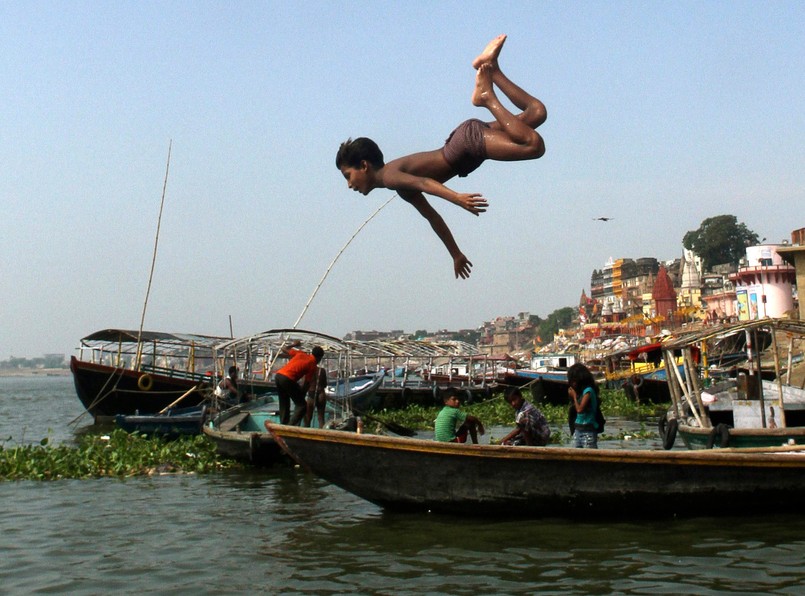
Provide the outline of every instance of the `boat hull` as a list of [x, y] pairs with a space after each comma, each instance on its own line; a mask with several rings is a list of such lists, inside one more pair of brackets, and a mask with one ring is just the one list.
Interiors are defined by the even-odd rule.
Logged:
[[[202, 375], [167, 376], [149, 373], [150, 382], [141, 381], [144, 372], [81, 361], [72, 356], [70, 364], [77, 395], [86, 410], [96, 418], [112, 418], [117, 415], [154, 414], [165, 408], [194, 387], [200, 384], [202, 388], [210, 386]], [[200, 405], [204, 398], [204, 391], [194, 391], [182, 400], [181, 405], [186, 407]]]
[[797, 499], [805, 495], [805, 454], [751, 453], [726, 450], [668, 452], [664, 451], [593, 450], [482, 445], [465, 445], [270, 425], [270, 431], [281, 447], [299, 463], [335, 485], [389, 510], [430, 511], [457, 514], [530, 517], [562, 516], [577, 517], [601, 515], [630, 517], [637, 516], [702, 515], [762, 511], [768, 506], [800, 508]]
[[191, 436], [201, 434], [203, 423], [206, 417], [207, 410], [204, 405], [174, 410], [169, 410], [166, 414], [146, 415], [115, 415], [115, 424], [130, 433], [134, 432], [171, 439], [181, 436]]
[[795, 427], [768, 429], [745, 429], [725, 428], [722, 424], [710, 429], [679, 424], [678, 434], [688, 449], [709, 449], [715, 447], [726, 447], [739, 449], [769, 447], [777, 447], [787, 445], [805, 445], [805, 427]]
[[[216, 446], [218, 453], [225, 457], [258, 466], [271, 466], [283, 458], [283, 453], [274, 438], [266, 429], [265, 423], [280, 423], [278, 400], [271, 396], [265, 396], [257, 400], [231, 408], [213, 417], [203, 426], [202, 431]], [[325, 415], [326, 422], [333, 421], [335, 412], [329, 403]], [[311, 421], [314, 426], [319, 422], [315, 413]]]

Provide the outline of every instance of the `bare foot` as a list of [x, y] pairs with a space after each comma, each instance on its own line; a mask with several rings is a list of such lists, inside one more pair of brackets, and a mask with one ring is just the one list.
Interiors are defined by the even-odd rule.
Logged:
[[478, 69], [483, 64], [489, 64], [496, 65], [498, 56], [507, 37], [505, 34], [501, 34], [492, 40], [479, 55], [473, 60], [472, 64], [473, 68]]
[[490, 63], [483, 63], [478, 69], [476, 76], [476, 82], [471, 101], [473, 105], [481, 107], [486, 106], [489, 100], [493, 95], [492, 80], [494, 68]]

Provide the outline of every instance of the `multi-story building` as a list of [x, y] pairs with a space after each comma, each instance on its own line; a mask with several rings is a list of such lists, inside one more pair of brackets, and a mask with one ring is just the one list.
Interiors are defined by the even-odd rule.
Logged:
[[627, 316], [640, 313], [644, 308], [645, 297], [650, 295], [659, 266], [657, 259], [645, 257], [636, 260], [630, 259], [610, 259], [602, 269], [593, 271], [591, 278], [591, 299], [599, 304], [602, 316], [608, 321], [619, 320]]

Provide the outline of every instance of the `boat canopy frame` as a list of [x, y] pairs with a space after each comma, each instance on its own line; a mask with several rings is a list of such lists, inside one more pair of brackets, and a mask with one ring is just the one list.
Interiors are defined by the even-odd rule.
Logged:
[[[779, 423], [782, 428], [786, 427], [783, 376], [778, 334], [789, 339], [785, 357], [787, 361], [785, 368], [786, 384], [790, 383], [794, 348], [794, 337], [805, 341], [805, 322], [797, 320], [780, 318], [765, 318], [756, 320], [703, 328], [669, 337], [663, 343], [663, 356], [667, 369], [673, 368], [677, 373], [667, 378], [675, 412], [680, 420], [687, 407], [702, 428], [712, 428], [701, 393], [709, 385], [709, 371], [707, 363], [708, 344], [718, 342], [739, 334], [746, 334], [746, 356], [745, 361], [748, 377], [754, 377], [754, 382], [747, 383], [747, 399], [759, 399], [763, 426], [766, 427], [764, 402], [769, 398], [775, 401], [780, 413]], [[777, 389], [775, 397], [764, 395], [763, 384], [760, 380], [762, 368], [761, 361], [763, 356], [772, 357]], [[684, 379], [675, 366], [669, 366], [674, 360], [674, 352], [682, 351], [685, 372]], [[759, 348], [758, 336], [760, 332], [768, 333], [771, 338], [770, 345], [764, 350]], [[700, 353], [701, 359], [696, 357], [696, 352]]]

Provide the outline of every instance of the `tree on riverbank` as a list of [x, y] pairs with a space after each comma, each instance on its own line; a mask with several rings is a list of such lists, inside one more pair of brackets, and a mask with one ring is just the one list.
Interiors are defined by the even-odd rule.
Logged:
[[683, 238], [683, 245], [686, 249], [694, 251], [702, 260], [702, 264], [705, 271], [709, 271], [713, 266], [721, 264], [737, 264], [745, 255], [746, 247], [757, 244], [759, 239], [758, 235], [747, 228], [745, 224], [738, 222], [736, 217], [732, 215], [722, 215], [705, 219], [697, 230], [688, 231]]

